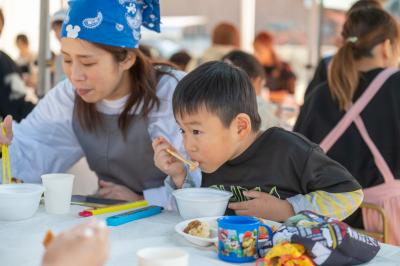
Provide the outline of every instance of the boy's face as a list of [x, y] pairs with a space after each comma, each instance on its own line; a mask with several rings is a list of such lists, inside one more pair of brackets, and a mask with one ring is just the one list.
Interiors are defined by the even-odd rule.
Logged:
[[183, 140], [185, 148], [191, 159], [197, 161], [202, 171], [206, 173], [211, 173], [215, 171], [227, 161], [236, 157], [239, 146], [241, 135], [238, 131], [236, 120], [234, 120], [229, 127], [225, 127], [218, 116], [209, 112], [204, 108], [200, 108], [197, 113], [188, 115], [181, 117], [177, 115], [176, 119], [182, 130]]

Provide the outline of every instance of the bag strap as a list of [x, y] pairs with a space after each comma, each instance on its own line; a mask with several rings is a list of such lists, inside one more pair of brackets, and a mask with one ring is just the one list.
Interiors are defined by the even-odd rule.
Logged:
[[398, 69], [392, 68], [388, 68], [380, 72], [377, 77], [373, 80], [361, 97], [350, 108], [339, 122], [323, 140], [320, 145], [322, 149], [326, 152], [332, 147], [337, 140], [346, 130], [353, 121], [354, 121], [359, 132], [373, 155], [376, 166], [382, 175], [386, 183], [392, 182], [394, 181], [394, 177], [391, 171], [383, 157], [370, 137], [363, 121], [359, 114], [375, 95], [390, 76], [398, 71]]
[[366, 90], [356, 102], [350, 108], [343, 117], [338, 123], [323, 140], [320, 144], [320, 147], [327, 153], [330, 149], [342, 135], [347, 129], [353, 121], [362, 111], [365, 107], [375, 95], [387, 79], [393, 74], [399, 70], [395, 68], [387, 68], [379, 73], [375, 78], [370, 84]]
[[364, 123], [361, 117], [359, 116], [357, 117], [356, 117], [354, 121], [360, 134], [370, 150], [374, 158], [375, 163], [378, 169], [383, 177], [385, 182], [388, 183], [393, 182], [395, 179], [391, 171], [383, 157], [374, 143], [370, 137], [368, 133]]

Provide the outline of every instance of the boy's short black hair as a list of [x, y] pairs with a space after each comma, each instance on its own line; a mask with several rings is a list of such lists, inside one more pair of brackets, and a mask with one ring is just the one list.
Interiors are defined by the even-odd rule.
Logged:
[[178, 83], [173, 96], [173, 110], [174, 114], [183, 117], [188, 114], [196, 113], [200, 108], [205, 107], [207, 111], [216, 115], [219, 117], [224, 126], [229, 127], [234, 118], [240, 113], [244, 113], [250, 116], [253, 133], [260, 129], [261, 120], [258, 111], [255, 92], [251, 82], [247, 74], [242, 70], [230, 64], [220, 61], [211, 61], [200, 66], [188, 74]]

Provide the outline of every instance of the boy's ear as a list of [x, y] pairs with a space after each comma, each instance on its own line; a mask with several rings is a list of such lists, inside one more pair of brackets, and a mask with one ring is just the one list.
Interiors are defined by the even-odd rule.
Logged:
[[244, 137], [251, 133], [252, 129], [251, 121], [250, 117], [246, 114], [245, 113], [241, 113], [237, 115], [235, 119], [235, 124], [237, 132], [237, 133], [239, 136], [240, 137]]

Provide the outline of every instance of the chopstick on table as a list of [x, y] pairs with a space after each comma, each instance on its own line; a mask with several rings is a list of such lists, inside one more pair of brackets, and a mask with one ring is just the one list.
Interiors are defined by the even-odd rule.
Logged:
[[[4, 144], [1, 145], [2, 159], [2, 168], [3, 184], [6, 184], [8, 179], [8, 183], [11, 184], [11, 178], [12, 180], [11, 173], [10, 162], [8, 149], [8, 145]], [[2, 122], [0, 124], [0, 134], [6, 136], [6, 130]]]
[[183, 157], [179, 154], [175, 152], [170, 149], [167, 148], [166, 150], [169, 154], [173, 156], [177, 159], [181, 161], [189, 166], [190, 171], [192, 171], [198, 167], [199, 165], [199, 163], [194, 161], [188, 160]]

